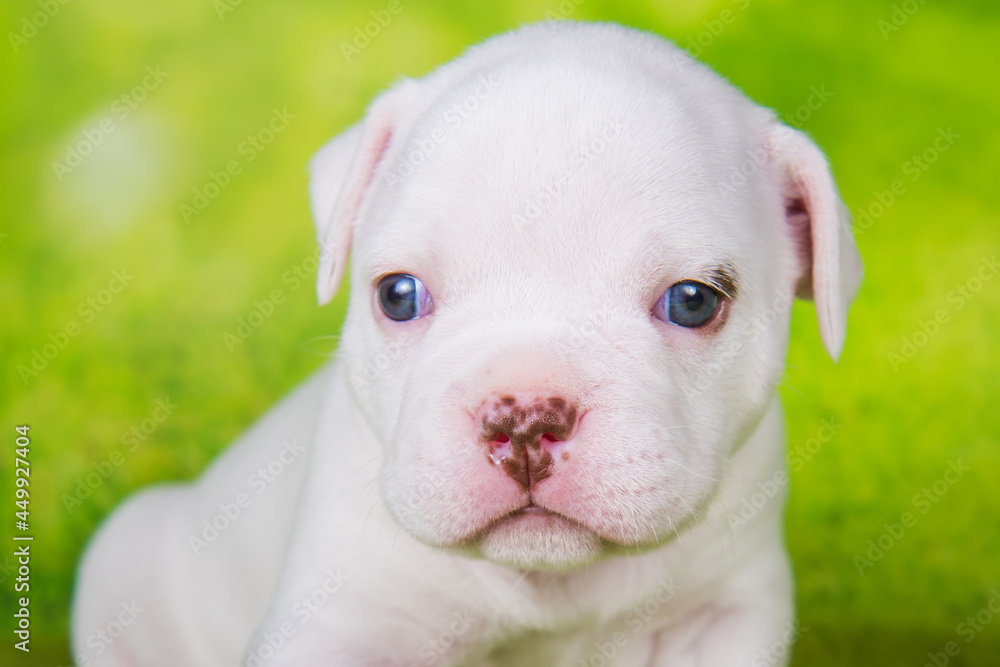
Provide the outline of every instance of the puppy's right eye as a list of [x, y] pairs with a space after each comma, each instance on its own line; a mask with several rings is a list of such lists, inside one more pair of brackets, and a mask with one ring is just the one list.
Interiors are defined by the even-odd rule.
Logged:
[[382, 278], [379, 282], [377, 290], [379, 305], [385, 315], [395, 321], [405, 321], [418, 319], [427, 315], [431, 312], [433, 304], [430, 293], [419, 279], [409, 274], [392, 274]]
[[704, 283], [687, 280], [672, 285], [663, 295], [654, 307], [653, 314], [659, 319], [687, 328], [695, 328], [703, 326], [711, 320], [719, 310], [721, 300], [717, 291]]

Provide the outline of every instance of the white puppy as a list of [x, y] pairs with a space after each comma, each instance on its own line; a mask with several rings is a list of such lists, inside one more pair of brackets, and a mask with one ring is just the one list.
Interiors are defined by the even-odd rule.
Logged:
[[317, 285], [322, 303], [336, 292], [352, 249], [351, 299], [338, 358], [262, 419], [194, 484], [166, 486], [140, 494], [111, 516], [89, 548], [80, 570], [72, 630], [79, 665], [268, 666], [719, 666], [782, 664], [794, 635], [791, 576], [782, 541], [783, 494], [737, 525], [731, 511], [784, 467], [782, 421], [776, 392], [787, 344], [790, 303], [795, 295], [814, 298], [823, 343], [834, 358], [841, 352], [847, 311], [862, 274], [846, 214], [820, 150], [676, 47], [654, 36], [612, 25], [561, 22], [530, 26], [489, 41], [421, 80], [406, 80], [376, 99], [364, 120], [324, 146], [313, 163], [311, 192], [322, 252]]

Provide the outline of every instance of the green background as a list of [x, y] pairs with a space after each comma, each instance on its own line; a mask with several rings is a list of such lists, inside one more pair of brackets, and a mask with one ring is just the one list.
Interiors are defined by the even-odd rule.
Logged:
[[[157, 480], [192, 478], [251, 421], [331, 355], [345, 304], [343, 292], [331, 307], [316, 308], [311, 276], [296, 287], [282, 276], [313, 257], [313, 234], [306, 199], [305, 163], [325, 140], [359, 118], [371, 98], [401, 75], [420, 76], [489, 35], [559, 12], [559, 1], [480, 3], [439, 0], [403, 0], [401, 12], [348, 63], [340, 48], [387, 2], [241, 2], [220, 16], [221, 1], [70, 0], [24, 43], [10, 43], [41, 5], [19, 0], [2, 6], [0, 158], [0, 348], [4, 372], [0, 386], [1, 544], [12, 545], [14, 426], [31, 425], [34, 651], [13, 664], [69, 665], [65, 634], [74, 563], [99, 521], [128, 493]], [[922, 665], [950, 640], [960, 644], [956, 665], [1000, 665], [1000, 617], [966, 643], [956, 626], [985, 607], [991, 590], [1000, 587], [999, 406], [1000, 278], [975, 282], [984, 260], [1000, 252], [1000, 192], [994, 160], [999, 154], [1000, 7], [994, 2], [730, 1], [584, 0], [562, 5], [574, 19], [622, 21], [676, 39], [757, 100], [808, 131], [827, 152], [849, 209], [871, 213], [858, 240], [867, 275], [851, 316], [845, 352], [838, 366], [824, 356], [810, 304], [796, 304], [788, 370], [782, 387], [791, 450], [804, 447], [829, 417], [843, 427], [793, 474], [787, 536], [796, 571], [802, 632], [794, 665]], [[275, 289], [286, 299], [249, 339], [230, 350], [223, 336]], [[861, 576], [853, 560], [908, 510], [917, 522]], [[186, 224], [180, 208], [233, 158], [242, 170]], [[71, 321], [81, 328], [36, 377], [22, 378], [17, 370]], [[3, 656], [12, 652], [10, 547], [0, 549]], [[52, 169], [105, 118], [115, 127], [69, 174]], [[295, 116], [250, 162], [238, 147], [268, 124], [275, 108]], [[93, 494], [68, 510], [63, 499], [117, 450], [122, 458]], [[132, 452], [121, 436], [151, 416], [158, 398], [179, 406]], [[913, 496], [934, 485], [956, 460], [970, 469], [923, 513]], [[148, 66], [168, 74], [122, 119], [114, 100], [141, 84]], [[135, 276], [90, 322], [79, 304], [103, 296], [115, 269]], [[940, 129], [960, 136], [941, 152], [933, 148]], [[832, 93], [824, 103], [804, 108], [814, 88]], [[941, 309], [946, 316], [932, 336], [919, 334]], [[954, 290], [963, 285], [970, 291], [959, 309]], [[927, 169], [913, 167], [926, 150]]]

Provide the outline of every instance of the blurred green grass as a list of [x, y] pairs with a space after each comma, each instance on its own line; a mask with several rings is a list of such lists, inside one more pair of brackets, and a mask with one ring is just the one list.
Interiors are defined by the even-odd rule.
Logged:
[[[259, 414], [324, 361], [333, 349], [345, 306], [343, 292], [331, 307], [317, 309], [310, 279], [296, 285], [286, 274], [313, 255], [313, 237], [305, 192], [305, 163], [322, 142], [359, 117], [371, 97], [402, 75], [419, 76], [487, 36], [559, 11], [558, 0], [477, 4], [452, 0], [411, 1], [362, 52], [346, 63], [339, 47], [385, 3], [339, 2], [240, 3], [220, 18], [211, 2], [130, 3], [120, 0], [68, 3], [16, 51], [9, 40], [40, 5], [16, 0], [0, 8], [6, 42], [0, 58], [3, 220], [0, 224], [0, 346], [4, 362], [0, 424], [13, 442], [15, 424], [31, 424], [34, 650], [28, 660], [2, 646], [17, 664], [67, 664], [66, 615], [76, 559], [95, 526], [124, 496], [152, 481], [193, 477]], [[872, 211], [898, 178], [906, 188], [858, 237], [867, 277], [851, 316], [846, 351], [836, 367], [823, 355], [810, 304], [796, 305], [789, 365], [783, 388], [790, 448], [802, 447], [830, 416], [844, 427], [793, 475], [787, 534], [796, 570], [802, 633], [794, 665], [919, 665], [956, 639], [963, 649], [953, 665], [997, 665], [1000, 623], [987, 624], [968, 645], [955, 634], [958, 624], [981, 609], [1000, 580], [1000, 453], [1000, 357], [995, 353], [1000, 327], [1000, 280], [987, 280], [961, 310], [947, 296], [1000, 249], [1000, 195], [993, 161], [1000, 153], [1000, 91], [996, 84], [1000, 7], [991, 2], [907, 3], [919, 8], [884, 39], [881, 28], [904, 3], [772, 0], [582, 2], [572, 18], [617, 21], [651, 30], [687, 46], [755, 99], [793, 120], [816, 86], [833, 94], [797, 121], [826, 150], [851, 211]], [[853, 560], [907, 510], [918, 522], [861, 577]], [[223, 336], [275, 289], [288, 299], [243, 343], [230, 352]], [[71, 320], [82, 330], [26, 385], [16, 370]], [[233, 158], [243, 166], [202, 212], [185, 223], [180, 208]], [[77, 168], [59, 178], [51, 165], [108, 117], [115, 127]], [[88, 498], [68, 512], [62, 498], [117, 449], [124, 461]], [[971, 469], [924, 514], [914, 508], [913, 496], [943, 477], [950, 460], [960, 460]], [[122, 269], [136, 277], [90, 323], [78, 308]], [[890, 359], [942, 307], [951, 318], [912, 358], [894, 368]], [[133, 452], [121, 437], [152, 415], [157, 400], [168, 398], [179, 407]], [[266, 126], [275, 108], [295, 116], [250, 162], [239, 146]], [[916, 181], [905, 164], [932, 146], [941, 127], [961, 135]], [[168, 75], [121, 119], [112, 103], [141, 83], [149, 66]], [[3, 610], [15, 604], [9, 575], [0, 571]], [[11, 455], [0, 460], [4, 489], [13, 489]], [[9, 545], [12, 518], [0, 522], [0, 538]]]

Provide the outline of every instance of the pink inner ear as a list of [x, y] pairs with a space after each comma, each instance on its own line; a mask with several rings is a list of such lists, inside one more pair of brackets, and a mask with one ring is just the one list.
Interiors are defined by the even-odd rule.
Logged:
[[796, 297], [804, 299], [813, 299], [813, 247], [809, 212], [804, 197], [789, 197], [785, 203], [785, 217], [792, 236], [799, 269], [799, 275], [796, 285]]
[[814, 300], [822, 340], [829, 354], [836, 360], [843, 346], [848, 306], [854, 295], [861, 277], [860, 259], [851, 239], [848, 214], [840, 199], [824, 156], [805, 134], [780, 125], [771, 130], [770, 146], [783, 173], [779, 176], [785, 201], [785, 216], [788, 232], [792, 234], [799, 265], [799, 274], [795, 285], [797, 296]]
[[787, 200], [785, 204], [785, 209], [786, 215], [790, 217], [796, 214], [808, 214], [805, 202], [801, 197], [794, 197]]
[[392, 125], [387, 120], [385, 125], [377, 128], [378, 132], [371, 140], [369, 145], [363, 148], [364, 153], [360, 156], [356, 168], [359, 172], [347, 195], [347, 204], [340, 213], [344, 219], [334, 222], [337, 224], [346, 225], [349, 233], [355, 222], [356, 217], [361, 207], [364, 196], [374, 180], [377, 168], [383, 157], [390, 143], [393, 132]]
[[368, 170], [368, 177], [365, 181], [362, 187], [362, 191], [366, 191], [373, 181], [378, 165], [381, 161], [391, 141], [393, 134], [392, 126], [388, 126], [377, 139], [375, 144], [372, 148], [372, 156], [369, 161]]
[[[321, 242], [322, 258], [318, 275], [317, 292], [321, 305], [331, 300], [339, 287], [346, 265], [355, 225], [366, 193], [374, 181], [377, 168], [389, 146], [393, 135], [393, 128], [391, 110], [373, 109], [367, 120], [360, 148], [348, 173], [347, 181], [338, 196], [324, 236]], [[375, 103], [384, 107], [388, 103], [379, 101]]]

